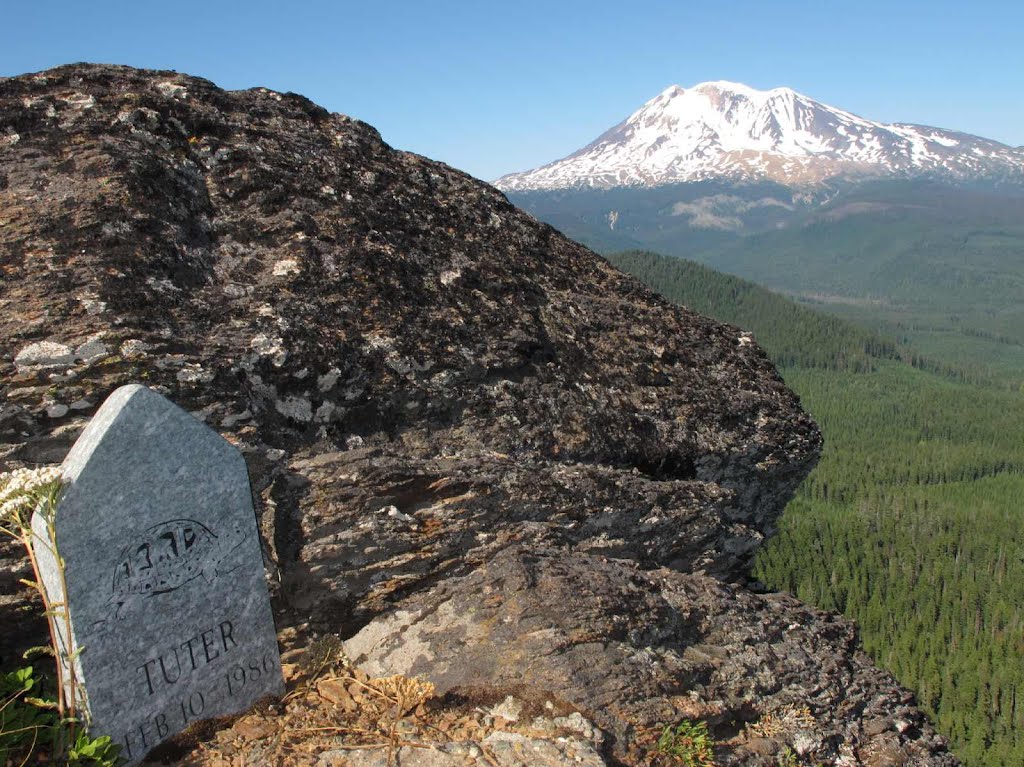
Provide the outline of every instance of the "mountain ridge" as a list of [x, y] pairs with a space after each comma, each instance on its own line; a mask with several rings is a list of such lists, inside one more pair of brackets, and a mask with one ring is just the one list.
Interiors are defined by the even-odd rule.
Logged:
[[934, 176], [958, 180], [983, 179], [1024, 181], [1024, 151], [992, 140], [957, 131], [909, 123], [881, 123], [820, 102], [785, 86], [763, 91], [729, 81], [709, 81], [686, 89], [672, 84], [625, 119], [577, 151], [561, 159], [527, 171], [504, 175], [493, 183], [504, 192], [582, 187], [650, 186], [722, 178], [737, 181], [773, 181], [796, 186], [813, 186], [837, 178], [866, 178], [892, 176]]

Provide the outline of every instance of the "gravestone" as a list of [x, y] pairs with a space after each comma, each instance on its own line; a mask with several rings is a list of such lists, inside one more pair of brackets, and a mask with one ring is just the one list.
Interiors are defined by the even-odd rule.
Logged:
[[[118, 388], [102, 406], [69, 453], [62, 467], [64, 486], [56, 511], [55, 538], [64, 561], [71, 626], [70, 642], [58, 620], [65, 658], [76, 658], [80, 703], [93, 735], [106, 735], [122, 745], [122, 755], [133, 765], [160, 742], [199, 720], [241, 712], [264, 696], [283, 694], [284, 686], [246, 466], [240, 452], [212, 430], [158, 394], [140, 385]], [[37, 544], [44, 585], [52, 602], [60, 602], [60, 574], [55, 557]], [[38, 515], [32, 520], [36, 539], [45, 538], [45, 524]]]

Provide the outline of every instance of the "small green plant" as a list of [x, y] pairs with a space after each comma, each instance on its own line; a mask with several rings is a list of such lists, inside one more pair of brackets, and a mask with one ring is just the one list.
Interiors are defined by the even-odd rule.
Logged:
[[[778, 757], [777, 763], [777, 767], [801, 767], [804, 763], [798, 756], [791, 747], [785, 746]], [[814, 762], [815, 767], [824, 767], [820, 762]]]
[[67, 720], [62, 720], [57, 709], [57, 703], [44, 689], [43, 681], [36, 676], [32, 666], [26, 666], [0, 675], [0, 765], [26, 765], [33, 756], [41, 756], [43, 752], [58, 756], [52, 761], [72, 767], [115, 767], [119, 760], [120, 746], [113, 744], [107, 735], [92, 739], [83, 728], [77, 728], [74, 741], [67, 746], [62, 761], [58, 751], [63, 737], [67, 737]]
[[778, 759], [778, 767], [800, 767], [800, 763], [794, 751], [787, 745], [783, 750]]
[[32, 667], [28, 666], [0, 675], [0, 764], [12, 763], [17, 755], [30, 754], [39, 746], [51, 747], [58, 720], [54, 711], [55, 705], [40, 697], [41, 682], [35, 675]]
[[115, 767], [120, 760], [120, 746], [111, 742], [110, 736], [102, 736], [95, 738], [90, 738], [85, 730], [78, 730], [75, 743], [68, 749], [68, 767]]
[[[65, 563], [57, 550], [55, 516], [61, 481], [59, 468], [21, 469], [0, 475], [0, 531], [21, 543], [32, 567], [34, 579], [21, 581], [40, 595], [50, 634], [50, 648], [35, 648], [30, 652], [50, 654], [56, 659], [56, 700], [43, 698], [41, 684], [30, 665], [0, 676], [0, 764], [6, 765], [16, 752], [23, 757], [20, 765], [25, 765], [37, 748], [44, 747], [50, 751], [53, 763], [65, 763], [71, 767], [112, 767], [117, 763], [120, 747], [111, 743], [109, 737], [91, 738], [83, 728], [79, 716], [79, 700], [82, 692], [76, 678], [76, 659], [62, 639], [71, 637], [70, 615], [63, 596], [55, 601], [43, 585], [37, 553], [39, 546], [45, 547], [57, 565], [58, 586], [61, 596], [66, 594]], [[32, 514], [38, 515], [43, 530], [32, 530]]]
[[714, 742], [709, 733], [705, 722], [695, 722], [683, 720], [674, 726], [668, 725], [663, 730], [656, 747], [658, 753], [668, 756], [685, 767], [714, 767], [714, 755], [713, 750]]

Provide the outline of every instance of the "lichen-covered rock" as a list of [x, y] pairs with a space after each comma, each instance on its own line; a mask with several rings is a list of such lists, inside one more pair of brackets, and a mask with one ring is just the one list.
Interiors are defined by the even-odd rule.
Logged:
[[[759, 348], [740, 331], [669, 304], [591, 252], [511, 206], [500, 192], [440, 163], [389, 148], [370, 126], [326, 111], [300, 96], [259, 89], [228, 93], [197, 77], [111, 66], [75, 65], [0, 81], [0, 468], [60, 460], [104, 397], [121, 383], [142, 382], [163, 392], [238, 444], [247, 458], [259, 504], [279, 623], [301, 620], [348, 637], [401, 600], [467, 576], [509, 547], [631, 561], [639, 568], [699, 573], [714, 600], [752, 606], [729, 613], [751, 647], [772, 643], [763, 626], [764, 600], [714, 583], [744, 581], [752, 556], [818, 455], [820, 435]], [[0, 645], [25, 638], [16, 583], [24, 565], [5, 548], [0, 553]], [[749, 657], [770, 678], [783, 668], [763, 652]], [[862, 710], [836, 709], [836, 721], [860, 727]], [[671, 682], [681, 695], [701, 688], [694, 676]], [[836, 661], [853, 664], [851, 639]], [[731, 646], [724, 633], [701, 646]], [[800, 674], [830, 674], [809, 661]], [[636, 695], [654, 695], [636, 679]]]
[[863, 765], [908, 764], [956, 765], [922, 715], [912, 707], [910, 696], [857, 651], [854, 627], [842, 618], [810, 609], [788, 596], [753, 594], [710, 577], [660, 569], [644, 571], [631, 563], [581, 553], [514, 544], [500, 551], [469, 575], [448, 580], [401, 603], [388, 616], [376, 619], [345, 644], [349, 657], [369, 674], [393, 673], [426, 677], [440, 692], [516, 686], [545, 690], [585, 712], [612, 738], [612, 755], [628, 764], [643, 764], [654, 756], [650, 732], [680, 720], [705, 721], [719, 744], [716, 764], [774, 767], [787, 747], [814, 764], [834, 764], [848, 753]]
[[525, 736], [517, 733], [496, 732], [479, 742], [455, 742], [439, 746], [425, 747], [399, 747], [390, 755], [387, 748], [327, 751], [319, 755], [316, 767], [388, 767], [393, 764], [402, 767], [604, 767], [607, 763], [590, 743], [575, 737], [546, 738]]
[[[742, 577], [750, 557], [817, 454], [819, 434], [756, 345], [740, 344], [740, 332], [664, 302], [590, 252], [517, 210], [496, 190], [446, 166], [389, 148], [366, 124], [327, 112], [299, 96], [260, 89], [229, 94], [198, 78], [118, 67], [78, 65], [0, 81], [0, 129], [21, 137], [0, 150], [0, 256], [5, 278], [0, 304], [0, 377], [5, 403], [0, 419], [0, 455], [10, 463], [58, 460], [93, 408], [118, 384], [138, 380], [160, 389], [247, 448], [261, 489], [270, 483], [267, 526], [286, 585], [305, 607], [326, 599], [341, 611], [363, 609], [369, 585], [378, 593], [465, 552], [484, 538], [535, 520], [538, 534], [561, 534], [565, 542], [661, 564]], [[375, 513], [389, 504], [424, 520], [421, 530], [384, 523]], [[473, 486], [475, 498], [451, 505], [459, 485]], [[323, 455], [359, 443], [365, 457]]]

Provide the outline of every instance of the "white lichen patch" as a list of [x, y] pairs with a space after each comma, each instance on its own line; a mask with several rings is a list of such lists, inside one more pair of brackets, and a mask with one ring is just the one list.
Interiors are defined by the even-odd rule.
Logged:
[[277, 395], [275, 386], [262, 380], [261, 376], [254, 374], [250, 374], [248, 378], [250, 386], [253, 392], [264, 399], [269, 400], [276, 399]]
[[68, 96], [59, 97], [59, 100], [76, 109], [84, 110], [93, 108], [96, 102], [93, 95], [82, 93], [74, 93]]
[[793, 750], [801, 757], [807, 757], [819, 749], [823, 746], [822, 739], [813, 732], [806, 731], [802, 731], [795, 734], [792, 739]]
[[77, 347], [74, 354], [75, 358], [85, 364], [89, 364], [104, 358], [110, 355], [110, 351], [106, 344], [101, 340], [106, 333], [101, 332], [89, 337], [86, 341]]
[[119, 352], [120, 356], [126, 359], [136, 358], [145, 356], [150, 347], [148, 344], [138, 339], [127, 339], [120, 345]]
[[18, 133], [12, 131], [0, 135], [0, 148], [10, 147], [19, 142], [21, 137]]
[[439, 279], [442, 285], [449, 286], [461, 277], [461, 270], [447, 270], [442, 272]]
[[318, 376], [317, 382], [318, 388], [321, 393], [325, 393], [334, 387], [338, 380], [341, 374], [337, 368], [331, 367], [326, 374]]
[[[413, 666], [426, 662], [434, 663], [433, 673], [442, 674], [447, 672], [449, 664], [436, 658], [428, 630], [421, 624], [416, 623], [419, 613], [399, 609], [385, 620], [371, 622], [353, 637], [344, 643], [347, 656], [358, 662], [361, 669], [372, 676], [383, 676], [395, 674], [412, 675]], [[459, 632], [461, 640], [468, 645], [475, 641], [486, 641], [487, 629], [475, 621], [473, 616], [457, 610], [453, 600], [444, 602], [433, 611], [433, 623], [448, 627], [449, 632]], [[386, 653], [388, 658], [386, 664], [372, 658]], [[396, 641], [396, 637], [401, 637], [401, 642]]]
[[161, 293], [178, 293], [182, 290], [170, 280], [166, 278], [156, 278], [151, 276], [146, 279], [146, 285]]
[[275, 401], [275, 407], [277, 411], [286, 417], [301, 422], [310, 422], [313, 418], [313, 413], [312, 406], [309, 400], [303, 397], [295, 396], [290, 396], [282, 400]]
[[386, 356], [385, 364], [396, 373], [405, 376], [412, 372], [414, 364], [410, 359], [401, 356], [394, 353], [391, 353]]
[[161, 370], [179, 368], [188, 363], [184, 354], [169, 354], [158, 359], [153, 363]]
[[382, 333], [372, 332], [365, 336], [365, 347], [369, 350], [378, 351], [380, 350], [389, 351], [393, 349], [395, 341], [394, 339]]
[[317, 408], [315, 415], [315, 420], [319, 423], [328, 423], [334, 418], [337, 408], [333, 402], [325, 401]]
[[164, 81], [156, 84], [156, 89], [166, 96], [171, 98], [180, 99], [187, 97], [188, 93], [187, 89], [182, 85], [169, 81]]
[[840, 754], [834, 763], [835, 767], [858, 767], [861, 763], [857, 758], [853, 751], [852, 747], [845, 743], [840, 749]]
[[90, 293], [86, 293], [76, 297], [88, 315], [97, 315], [106, 310], [106, 303], [98, 298], [96, 294]]
[[575, 732], [581, 735], [586, 739], [601, 744], [604, 739], [604, 733], [590, 721], [584, 717], [578, 712], [574, 712], [565, 717], [556, 717], [551, 721], [555, 727]]
[[272, 336], [265, 334], [259, 334], [252, 339], [250, 343], [250, 347], [259, 357], [269, 358], [272, 364], [276, 367], [282, 366], [287, 358], [287, 352], [282, 338], [278, 336]]
[[241, 422], [249, 420], [252, 418], [252, 413], [248, 408], [240, 413], [230, 414], [224, 417], [221, 422], [221, 425], [226, 428], [231, 428]]
[[518, 721], [523, 709], [523, 704], [512, 695], [508, 695], [501, 703], [492, 707], [489, 712], [491, 716], [513, 722]]
[[143, 108], [132, 109], [119, 112], [116, 119], [119, 123], [130, 125], [134, 131], [145, 128], [151, 130], [157, 128], [160, 122], [160, 114], [153, 109], [142, 107]]
[[261, 93], [277, 101], [281, 101], [282, 97], [280, 93], [266, 88], [261, 87], [261, 88], [256, 89]]
[[199, 364], [193, 363], [188, 363], [179, 370], [176, 375], [176, 380], [181, 383], [193, 384], [198, 383], [209, 383], [214, 379], [215, 375], [213, 372], [205, 369]]
[[75, 359], [72, 349], [66, 345], [48, 340], [34, 343], [22, 348], [16, 355], [14, 361], [18, 371], [64, 369], [73, 366]]
[[297, 274], [302, 270], [298, 260], [293, 258], [286, 258], [278, 261], [273, 265], [272, 274], [275, 276], [287, 276]]

